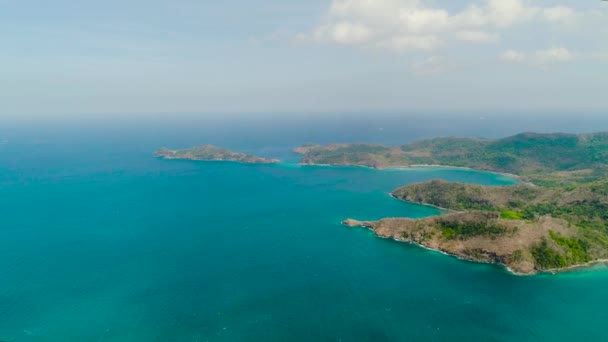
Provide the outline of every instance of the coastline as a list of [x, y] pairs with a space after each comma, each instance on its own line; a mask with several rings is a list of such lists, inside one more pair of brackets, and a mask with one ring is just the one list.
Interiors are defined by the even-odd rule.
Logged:
[[556, 269], [551, 269], [544, 272], [542, 273], [550, 273], [554, 274], [558, 273], [562, 273], [579, 269], [585, 269], [600, 264], [607, 264], [608, 266], [608, 259], [597, 259], [599, 260], [595, 260], [587, 262], [583, 264], [576, 265], [572, 265], [567, 267]]
[[[407, 240], [400, 238], [392, 236], [386, 236], [378, 234], [374, 228], [370, 225], [366, 225], [361, 221], [362, 225], [356, 226], [348, 226], [344, 220], [341, 224], [348, 227], [355, 227], [364, 228], [372, 231], [377, 238], [385, 239], [389, 239], [401, 243], [406, 243], [430, 251], [442, 254], [443, 255], [455, 258], [459, 260], [472, 262], [482, 264], [488, 264], [501, 266], [511, 274], [518, 276], [530, 276], [539, 274], [544, 272], [525, 273], [517, 272], [513, 270], [504, 263], [499, 263], [488, 261], [476, 260], [471, 258], [467, 258], [453, 253], [447, 252], [443, 250], [430, 247], [414, 241]], [[556, 273], [550, 270], [546, 273]]]
[[277, 159], [270, 159], [267, 161], [247, 161], [224, 159], [201, 159], [189, 158], [171, 157], [159, 156], [155, 155], [154, 157], [160, 160], [173, 161], [185, 161], [196, 162], [219, 163], [231, 163], [249, 165], [278, 165], [282, 162]]
[[536, 186], [530, 182], [525, 180], [522, 176], [510, 173], [494, 171], [478, 169], [467, 167], [455, 166], [436, 164], [418, 164], [408, 167], [411, 168], [434, 168], [453, 169], [468, 170], [482, 172], [504, 176], [515, 179], [519, 182]]
[[392, 198], [403, 202], [415, 204], [434, 208], [438, 209], [447, 213], [458, 213], [462, 211], [455, 210], [446, 208], [430, 204], [422, 202], [416, 202], [406, 201], [396, 197], [392, 191], [390, 195]]
[[335, 167], [358, 167], [380, 171], [387, 170], [402, 170], [425, 169], [444, 169], [465, 170], [488, 173], [507, 177], [511, 178], [520, 183], [535, 186], [535, 184], [527, 180], [522, 176], [510, 173], [478, 169], [467, 167], [436, 164], [421, 164], [398, 166], [400, 165], [384, 167], [376, 167], [358, 164], [347, 164], [341, 165], [309, 163], [298, 163], [298, 165], [303, 166]]
[[573, 265], [562, 268], [553, 269], [549, 269], [541, 271], [536, 271], [528, 273], [518, 272], [512, 269], [505, 263], [480, 260], [470, 258], [427, 246], [418, 242], [407, 240], [393, 236], [386, 236], [378, 234], [372, 225], [364, 224], [369, 222], [365, 222], [357, 221], [362, 224], [355, 226], [349, 226], [346, 220], [341, 222], [342, 225], [348, 227], [355, 227], [364, 228], [372, 231], [377, 238], [388, 239], [401, 243], [405, 243], [416, 246], [423, 249], [435, 252], [464, 261], [467, 261], [482, 264], [488, 264], [501, 266], [511, 274], [517, 276], [531, 276], [543, 274], [550, 274], [554, 275], [582, 269], [586, 269], [599, 264], [604, 264], [608, 265], [608, 259], [600, 259], [587, 262], [583, 264]]

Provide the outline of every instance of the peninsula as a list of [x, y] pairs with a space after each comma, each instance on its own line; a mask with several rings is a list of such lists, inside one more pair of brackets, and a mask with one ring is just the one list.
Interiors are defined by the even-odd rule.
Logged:
[[205, 145], [179, 150], [173, 150], [166, 148], [161, 148], [155, 152], [155, 156], [166, 159], [192, 160], [199, 161], [226, 161], [250, 164], [270, 164], [279, 163], [279, 160], [260, 157], [254, 155], [232, 151], [228, 149], [218, 147], [211, 145]]
[[497, 140], [462, 138], [437, 138], [395, 147], [360, 144], [346, 144], [322, 146], [308, 144], [295, 150], [302, 155], [302, 164], [357, 165], [379, 168], [425, 165], [443, 165], [514, 174], [533, 183], [504, 187], [495, 187], [446, 182], [438, 180], [406, 186], [393, 191], [392, 196], [400, 200], [440, 207], [447, 211], [444, 215], [421, 219], [389, 218], [373, 222], [365, 222], [349, 219], [344, 221], [344, 225], [368, 227], [379, 236], [413, 243], [473, 261], [498, 263], [519, 274], [531, 274], [544, 271], [558, 271], [608, 260], [608, 133], [584, 134], [580, 135], [523, 133], [515, 136]]

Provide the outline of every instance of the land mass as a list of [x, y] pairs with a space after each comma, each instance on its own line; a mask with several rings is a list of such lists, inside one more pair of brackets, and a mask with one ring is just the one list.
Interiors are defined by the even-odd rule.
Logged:
[[371, 222], [348, 219], [343, 224], [370, 228], [379, 236], [410, 242], [470, 260], [503, 264], [515, 273], [528, 274], [544, 271], [558, 271], [605, 261], [608, 257], [608, 133], [582, 134], [583, 135], [522, 133], [511, 137], [496, 140], [464, 138], [437, 138], [395, 147], [362, 144], [306, 145], [295, 150], [303, 155], [301, 164], [358, 165], [377, 168], [398, 167], [409, 167], [422, 164], [462, 167], [517, 175], [533, 183], [504, 187], [493, 187], [447, 182], [438, 180], [405, 186], [394, 191], [392, 195], [397, 199], [444, 208], [445, 215], [421, 219], [391, 218]]
[[226, 161], [250, 164], [269, 164], [278, 163], [280, 160], [260, 157], [254, 155], [232, 151], [228, 149], [218, 147], [211, 145], [204, 145], [201, 146], [178, 150], [173, 150], [166, 148], [161, 148], [155, 152], [155, 156], [166, 159], [192, 160], [201, 161]]
[[503, 173], [514, 174], [542, 186], [558, 186], [574, 182], [588, 182], [608, 177], [608, 132], [575, 135], [560, 133], [552, 134], [524, 133], [497, 140], [473, 138], [450, 137], [429, 139], [398, 146], [389, 146], [366, 144], [304, 145], [293, 150], [302, 155], [300, 162], [305, 165], [366, 166], [374, 168], [408, 167], [424, 165], [439, 165], [457, 167], [465, 167], [480, 170]]

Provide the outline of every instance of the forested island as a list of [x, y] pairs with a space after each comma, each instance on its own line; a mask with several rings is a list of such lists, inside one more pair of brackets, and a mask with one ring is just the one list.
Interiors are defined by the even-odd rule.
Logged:
[[531, 183], [505, 187], [494, 187], [434, 181], [406, 186], [396, 190], [391, 194], [397, 199], [445, 208], [447, 214], [423, 219], [389, 218], [374, 222], [362, 222], [351, 219], [344, 221], [346, 225], [367, 227], [374, 230], [377, 235], [414, 243], [474, 261], [499, 263], [520, 274], [531, 274], [541, 271], [557, 271], [608, 260], [608, 133], [583, 134], [579, 135], [524, 133], [498, 140], [462, 138], [437, 138], [395, 147], [362, 144], [306, 145], [295, 150], [302, 155], [301, 163], [311, 165], [359, 165], [377, 168], [408, 167], [419, 165], [440, 165], [469, 168], [516, 175]]
[[192, 160], [199, 161], [226, 161], [250, 164], [272, 164], [280, 162], [276, 159], [264, 158], [249, 154], [232, 151], [228, 149], [218, 147], [211, 145], [204, 145], [185, 149], [177, 150], [173, 150], [166, 148], [161, 148], [155, 152], [155, 156], [166, 159]]

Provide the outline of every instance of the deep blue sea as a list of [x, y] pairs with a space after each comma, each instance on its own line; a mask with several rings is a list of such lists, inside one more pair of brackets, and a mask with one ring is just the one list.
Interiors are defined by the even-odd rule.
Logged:
[[[438, 135], [499, 137], [520, 131], [579, 131], [608, 130], [608, 124], [576, 120], [546, 121], [521, 118], [519, 122], [489, 118], [391, 118], [262, 119], [201, 119], [154, 116], [147, 118], [5, 122], [0, 128], [0, 341], [419, 341], [608, 341], [608, 267], [602, 266], [557, 275], [513, 276], [499, 266], [471, 263], [403, 243], [377, 238], [368, 230], [343, 227], [339, 222], [346, 218], [368, 220], [391, 216], [421, 217], [440, 214], [437, 209], [396, 201], [388, 193], [398, 186], [436, 178], [489, 185], [514, 185], [514, 180], [496, 174], [454, 169], [373, 170], [364, 168], [300, 167], [291, 149], [303, 143], [368, 142], [395, 144]], [[285, 160], [279, 166], [156, 160], [151, 153], [160, 146], [180, 148], [209, 143]]]

